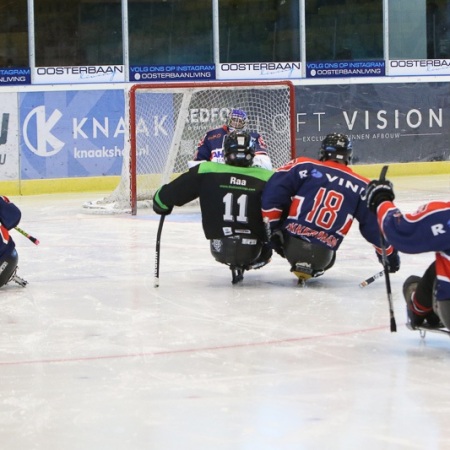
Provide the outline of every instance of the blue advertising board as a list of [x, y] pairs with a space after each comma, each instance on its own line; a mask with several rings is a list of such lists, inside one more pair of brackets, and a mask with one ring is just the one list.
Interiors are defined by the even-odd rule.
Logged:
[[0, 68], [0, 86], [9, 85], [25, 85], [31, 83], [31, 72], [30, 68], [24, 67], [9, 67], [7, 68]]
[[306, 74], [307, 78], [337, 78], [360, 77], [364, 77], [385, 76], [385, 61], [378, 60], [376, 61], [356, 61], [350, 60], [348, 61], [326, 61], [310, 62], [306, 64]]
[[124, 120], [125, 99], [123, 90], [79, 90], [75, 91], [33, 92], [20, 94], [20, 135], [21, 179], [41, 179], [117, 175], [121, 174], [126, 128]]
[[210, 81], [215, 79], [215, 64], [206, 64], [204, 65], [158, 65], [130, 66], [129, 73], [129, 78], [131, 82], [149, 82], [153, 81], [157, 82], [166, 81]]
[[136, 96], [136, 151], [138, 155], [149, 155], [153, 162], [152, 168], [145, 167], [141, 167], [140, 162], [148, 160], [150, 158], [137, 158], [137, 174], [145, 173], [151, 170], [155, 173], [160, 173], [164, 171], [164, 167], [167, 160], [172, 141], [176, 124], [174, 112], [174, 94], [170, 93], [158, 93], [150, 91]]

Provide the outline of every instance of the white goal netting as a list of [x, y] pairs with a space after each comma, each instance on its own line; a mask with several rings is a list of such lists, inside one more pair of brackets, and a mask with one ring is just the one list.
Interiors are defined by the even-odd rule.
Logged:
[[292, 158], [295, 138], [294, 134], [294, 100], [293, 87], [290, 82], [282, 82], [215, 83], [141, 84], [133, 85], [129, 94], [129, 118], [130, 128], [129, 145], [124, 157], [121, 179], [116, 189], [108, 196], [100, 200], [86, 203], [83, 207], [105, 212], [117, 212], [130, 211], [136, 214], [136, 207], [150, 206], [153, 194], [162, 185], [188, 169], [188, 163], [192, 158], [198, 143], [208, 130], [225, 124], [229, 111], [234, 108], [246, 110], [249, 121], [249, 130], [260, 133], [266, 143], [274, 168], [281, 166]]

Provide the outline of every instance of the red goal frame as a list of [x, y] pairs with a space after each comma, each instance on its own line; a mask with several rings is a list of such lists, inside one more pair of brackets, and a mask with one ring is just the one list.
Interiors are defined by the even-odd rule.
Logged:
[[290, 125], [291, 159], [295, 157], [295, 136], [296, 131], [295, 116], [295, 88], [291, 81], [285, 80], [277, 81], [228, 81], [194, 82], [141, 83], [137, 83], [131, 86], [129, 90], [129, 129], [130, 151], [129, 165], [130, 175], [130, 193], [131, 213], [136, 216], [137, 210], [137, 166], [136, 162], [137, 152], [136, 121], [136, 91], [143, 89], [186, 88], [213, 88], [218, 87], [222, 88], [245, 87], [286, 86], [289, 90]]

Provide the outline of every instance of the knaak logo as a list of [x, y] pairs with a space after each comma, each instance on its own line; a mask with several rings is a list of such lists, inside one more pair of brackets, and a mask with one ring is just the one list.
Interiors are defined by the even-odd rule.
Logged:
[[64, 147], [65, 143], [52, 134], [52, 130], [61, 118], [63, 114], [56, 108], [46, 120], [46, 110], [44, 104], [33, 109], [26, 117], [23, 126], [23, 134], [25, 142], [30, 151], [41, 157], [49, 157], [54, 155], [57, 153]]

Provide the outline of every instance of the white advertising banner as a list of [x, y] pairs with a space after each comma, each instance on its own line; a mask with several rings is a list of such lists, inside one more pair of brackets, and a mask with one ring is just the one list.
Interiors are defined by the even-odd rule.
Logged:
[[301, 78], [301, 62], [281, 62], [259, 63], [223, 63], [219, 64], [216, 70], [216, 80], [261, 80]]
[[108, 65], [106, 66], [59, 66], [39, 67], [35, 68], [33, 73], [32, 84], [59, 84], [82, 83], [100, 83], [125, 82], [125, 71], [123, 65]]
[[439, 75], [450, 75], [450, 59], [413, 59], [409, 60], [392, 60], [388, 61], [387, 71], [386, 75], [393, 76], [413, 76], [432, 75], [430, 76]]
[[18, 102], [16, 93], [0, 93], [0, 181], [14, 181], [19, 179], [19, 141], [18, 118]]

